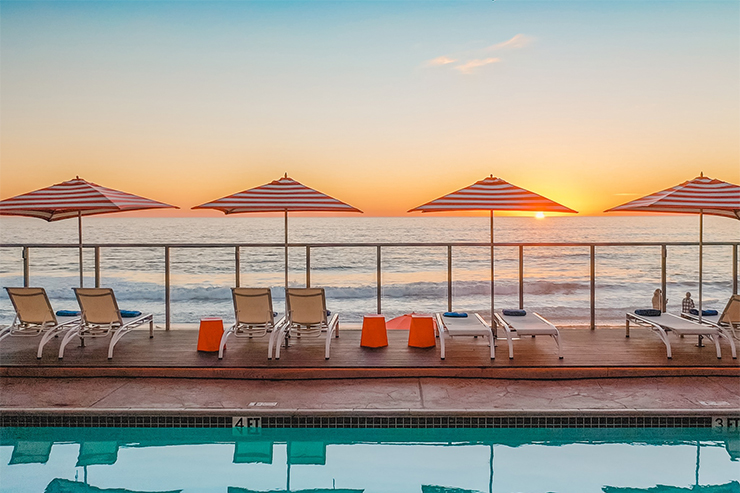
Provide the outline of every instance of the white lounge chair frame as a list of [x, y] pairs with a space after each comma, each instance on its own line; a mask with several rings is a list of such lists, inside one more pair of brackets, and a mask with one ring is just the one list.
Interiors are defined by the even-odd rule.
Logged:
[[[730, 332], [734, 338], [739, 338], [735, 332], [735, 327], [740, 327], [740, 295], [732, 295], [721, 314], [713, 316], [701, 316], [701, 322]], [[682, 312], [681, 317], [689, 319], [698, 322], [699, 318], [698, 314], [694, 315], [690, 313]]]
[[495, 347], [494, 336], [490, 326], [486, 323], [480, 315], [476, 313], [472, 316], [464, 317], [444, 317], [442, 313], [435, 313], [440, 342], [441, 355], [441, 359], [444, 360], [446, 356], [446, 339], [451, 339], [458, 336], [488, 337], [490, 351], [490, 359], [495, 359]]
[[726, 339], [730, 342], [732, 356], [733, 360], [737, 358], [736, 348], [733, 339], [720, 328], [715, 326], [703, 324], [699, 324], [690, 320], [668, 313], [664, 313], [658, 317], [648, 317], [642, 316], [632, 313], [626, 313], [626, 321], [627, 337], [629, 337], [629, 329], [630, 323], [649, 328], [662, 340], [666, 347], [668, 359], [672, 359], [672, 351], [670, 342], [668, 338], [668, 332], [672, 332], [681, 337], [695, 335], [708, 338], [715, 344], [717, 358], [721, 359], [721, 350], [719, 341], [722, 337]]
[[323, 288], [286, 288], [287, 322], [280, 327], [275, 337], [275, 359], [280, 359], [281, 346], [280, 341], [284, 340], [287, 348], [289, 338], [294, 334], [298, 339], [306, 335], [320, 337], [322, 333], [326, 333], [325, 352], [325, 359], [328, 360], [330, 356], [330, 345], [333, 338], [339, 336], [339, 318], [336, 312], [329, 319], [327, 314], [325, 292]]
[[62, 341], [57, 358], [62, 359], [66, 345], [75, 337], [79, 337], [84, 348], [86, 338], [99, 338], [111, 336], [108, 351], [108, 360], [112, 359], [114, 347], [121, 338], [135, 328], [148, 322], [149, 326], [150, 338], [153, 337], [153, 314], [145, 314], [123, 322], [113, 290], [109, 288], [73, 288], [82, 313], [81, 323], [67, 332]]
[[75, 317], [62, 321], [58, 320], [48, 298], [46, 291], [42, 288], [31, 287], [13, 288], [5, 287], [7, 292], [16, 313], [13, 323], [9, 326], [0, 329], [0, 341], [10, 336], [31, 337], [42, 335], [37, 351], [37, 359], [41, 359], [44, 346], [53, 338], [75, 326], [80, 324], [80, 317]]
[[220, 342], [218, 359], [222, 359], [227, 339], [232, 335], [237, 338], [244, 338], [251, 339], [257, 337], [263, 337], [269, 333], [268, 352], [268, 359], [272, 359], [274, 345], [278, 335], [278, 328], [286, 322], [285, 317], [280, 317], [276, 322], [274, 316], [271, 292], [269, 288], [232, 288], [232, 295], [235, 317], [235, 323], [224, 332]]
[[536, 312], [532, 312], [522, 316], [507, 316], [502, 313], [495, 313], [495, 318], [505, 331], [509, 352], [509, 359], [513, 359], [514, 355], [513, 350], [513, 339], [523, 336], [528, 336], [547, 335], [554, 339], [558, 349], [558, 358], [563, 360], [562, 350], [559, 331], [556, 326]]

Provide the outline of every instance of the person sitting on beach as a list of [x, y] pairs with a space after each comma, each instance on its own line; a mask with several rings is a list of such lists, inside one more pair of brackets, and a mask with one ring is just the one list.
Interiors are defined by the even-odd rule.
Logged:
[[[665, 304], [663, 302], [662, 297], [662, 293], [661, 289], [656, 289], [652, 298], [652, 305], [653, 309], [664, 311]], [[667, 304], [667, 300], [665, 300], [666, 302]]]
[[691, 293], [687, 292], [685, 297], [682, 301], [682, 313], [687, 313], [691, 311], [689, 310], [695, 309], [695, 304], [692, 298], [691, 297]]

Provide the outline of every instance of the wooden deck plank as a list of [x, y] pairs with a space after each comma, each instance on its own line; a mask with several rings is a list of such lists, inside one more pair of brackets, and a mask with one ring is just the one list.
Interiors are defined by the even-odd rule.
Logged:
[[235, 378], [328, 378], [411, 376], [449, 376], [503, 378], [592, 378], [614, 376], [634, 376], [740, 374], [740, 361], [731, 358], [729, 345], [722, 341], [723, 359], [717, 360], [713, 344], [696, 348], [696, 338], [672, 338], [673, 360], [667, 359], [664, 344], [650, 330], [635, 328], [627, 339], [622, 329], [561, 329], [564, 359], [558, 360], [556, 345], [549, 336], [527, 337], [514, 341], [514, 359], [509, 360], [506, 339], [498, 339], [495, 360], [490, 360], [486, 341], [482, 338], [462, 337], [448, 342], [446, 360], [440, 360], [440, 347], [425, 349], [407, 347], [408, 331], [388, 331], [389, 347], [369, 350], [359, 346], [360, 330], [342, 330], [341, 337], [332, 341], [331, 358], [324, 360], [324, 338], [292, 339], [290, 347], [284, 349], [280, 360], [267, 360], [267, 338], [229, 340], [223, 361], [217, 359], [217, 353], [196, 352], [197, 330], [156, 331], [153, 339], [148, 339], [148, 330], [138, 330], [126, 335], [116, 346], [113, 361], [107, 361], [107, 339], [88, 340], [86, 347], [67, 346], [63, 360], [56, 359], [60, 339], [49, 342], [40, 361], [35, 358], [38, 338], [7, 337], [0, 345], [0, 376], [161, 376]]

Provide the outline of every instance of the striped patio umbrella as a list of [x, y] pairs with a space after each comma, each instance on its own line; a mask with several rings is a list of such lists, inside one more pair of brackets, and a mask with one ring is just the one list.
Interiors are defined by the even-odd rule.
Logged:
[[[740, 220], [740, 186], [707, 177], [701, 173], [699, 177], [670, 188], [626, 203], [607, 210], [605, 212], [635, 211], [644, 212], [699, 214], [699, 318], [701, 322], [702, 305], [703, 247], [703, 215], [707, 214], [721, 216]], [[666, 292], [663, 292], [663, 306], [665, 307]]]
[[436, 212], [486, 210], [490, 212], [491, 286], [491, 316], [493, 317], [494, 303], [494, 211], [520, 211], [577, 213], [578, 212], [535, 193], [511, 184], [500, 178], [491, 175], [478, 182], [410, 210], [407, 212]]
[[228, 214], [241, 213], [284, 212], [285, 274], [285, 287], [288, 288], [288, 213], [292, 211], [316, 212], [355, 212], [362, 213], [362, 211], [323, 193], [308, 187], [288, 177], [286, 172], [284, 177], [261, 186], [239, 192], [192, 208], [195, 209], [216, 209]]
[[50, 222], [74, 217], [78, 217], [79, 261], [80, 287], [83, 287], [83, 267], [82, 216], [158, 208], [176, 208], [178, 207], [105, 187], [77, 178], [48, 187], [0, 201], [0, 215], [26, 216], [40, 218]]

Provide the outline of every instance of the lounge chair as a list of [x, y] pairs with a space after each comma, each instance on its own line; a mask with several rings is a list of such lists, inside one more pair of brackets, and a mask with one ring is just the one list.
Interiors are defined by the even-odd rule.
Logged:
[[108, 352], [108, 359], [112, 359], [114, 347], [121, 338], [133, 329], [148, 322], [149, 326], [150, 338], [153, 333], [153, 314], [139, 315], [124, 322], [112, 289], [108, 288], [73, 288], [82, 312], [81, 323], [66, 333], [61, 344], [58, 357], [62, 359], [66, 345], [75, 337], [79, 337], [83, 347], [86, 338], [93, 338], [110, 337]]
[[53, 442], [43, 441], [19, 441], [15, 443], [10, 460], [8, 465], [37, 463], [40, 464], [47, 464], [52, 450]]
[[0, 330], [0, 341], [11, 336], [41, 336], [37, 352], [37, 358], [41, 359], [43, 348], [47, 342], [64, 331], [80, 324], [80, 317], [71, 317], [57, 318], [44, 288], [33, 288], [29, 287], [17, 288], [5, 287], [16, 313], [15, 319], [11, 325]]
[[236, 338], [247, 338], [262, 337], [269, 334], [268, 353], [268, 359], [272, 358], [274, 344], [278, 332], [275, 327], [280, 327], [286, 320], [282, 317], [275, 322], [270, 288], [232, 288], [232, 295], [234, 307], [235, 323], [224, 332], [219, 345], [219, 359], [222, 359], [227, 339], [233, 334]]
[[235, 443], [235, 447], [233, 459], [233, 463], [255, 463], [272, 464], [273, 460], [273, 442], [269, 441], [243, 441], [237, 440]]
[[463, 317], [447, 317], [440, 313], [435, 313], [439, 335], [441, 351], [441, 359], [444, 360], [446, 355], [446, 347], [445, 340], [460, 336], [472, 336], [476, 337], [480, 336], [488, 338], [490, 350], [490, 358], [495, 360], [495, 351], [494, 336], [490, 326], [476, 312], [473, 316]]
[[721, 360], [721, 350], [719, 342], [721, 338], [727, 339], [730, 343], [733, 360], [737, 358], [736, 349], [733, 339], [729, 336], [720, 328], [712, 325], [702, 324], [674, 315], [667, 313], [653, 317], [644, 316], [633, 313], [626, 313], [626, 323], [627, 337], [629, 337], [629, 327], [631, 323], [649, 328], [662, 340], [666, 347], [668, 359], [672, 359], [672, 352], [670, 342], [667, 335], [668, 332], [672, 332], [681, 337], [694, 335], [708, 338], [715, 343], [717, 358]]
[[94, 465], [113, 465], [117, 460], [117, 456], [119, 448], [118, 442], [112, 441], [81, 442], [76, 467], [80, 467]]
[[513, 346], [512, 342], [514, 338], [525, 336], [549, 335], [555, 340], [558, 350], [558, 355], [559, 359], [563, 359], [560, 337], [559, 331], [556, 326], [537, 313], [533, 312], [520, 316], [514, 316], [506, 315], [502, 312], [496, 312], [495, 318], [504, 330], [506, 335], [509, 351], [509, 358], [513, 360]]
[[[706, 323], [717, 327], [730, 330], [733, 334], [736, 327], [740, 327], [740, 295], [732, 295], [728, 301], [723, 311], [717, 315], [703, 316], [701, 318], [702, 323]], [[690, 320], [699, 321], [698, 311], [696, 315], [690, 313], [682, 312], [681, 316]]]
[[320, 336], [322, 332], [326, 332], [325, 359], [329, 360], [331, 340], [334, 336], [338, 337], [339, 321], [336, 313], [329, 318], [326, 308], [325, 292], [323, 288], [286, 288], [287, 323], [283, 324], [275, 337], [275, 358], [280, 359], [281, 337], [285, 339], [287, 347], [288, 338], [294, 335], [298, 338], [307, 335]]
[[295, 465], [326, 465], [326, 445], [324, 442], [304, 441], [289, 441], [287, 445], [287, 456], [288, 464]]

